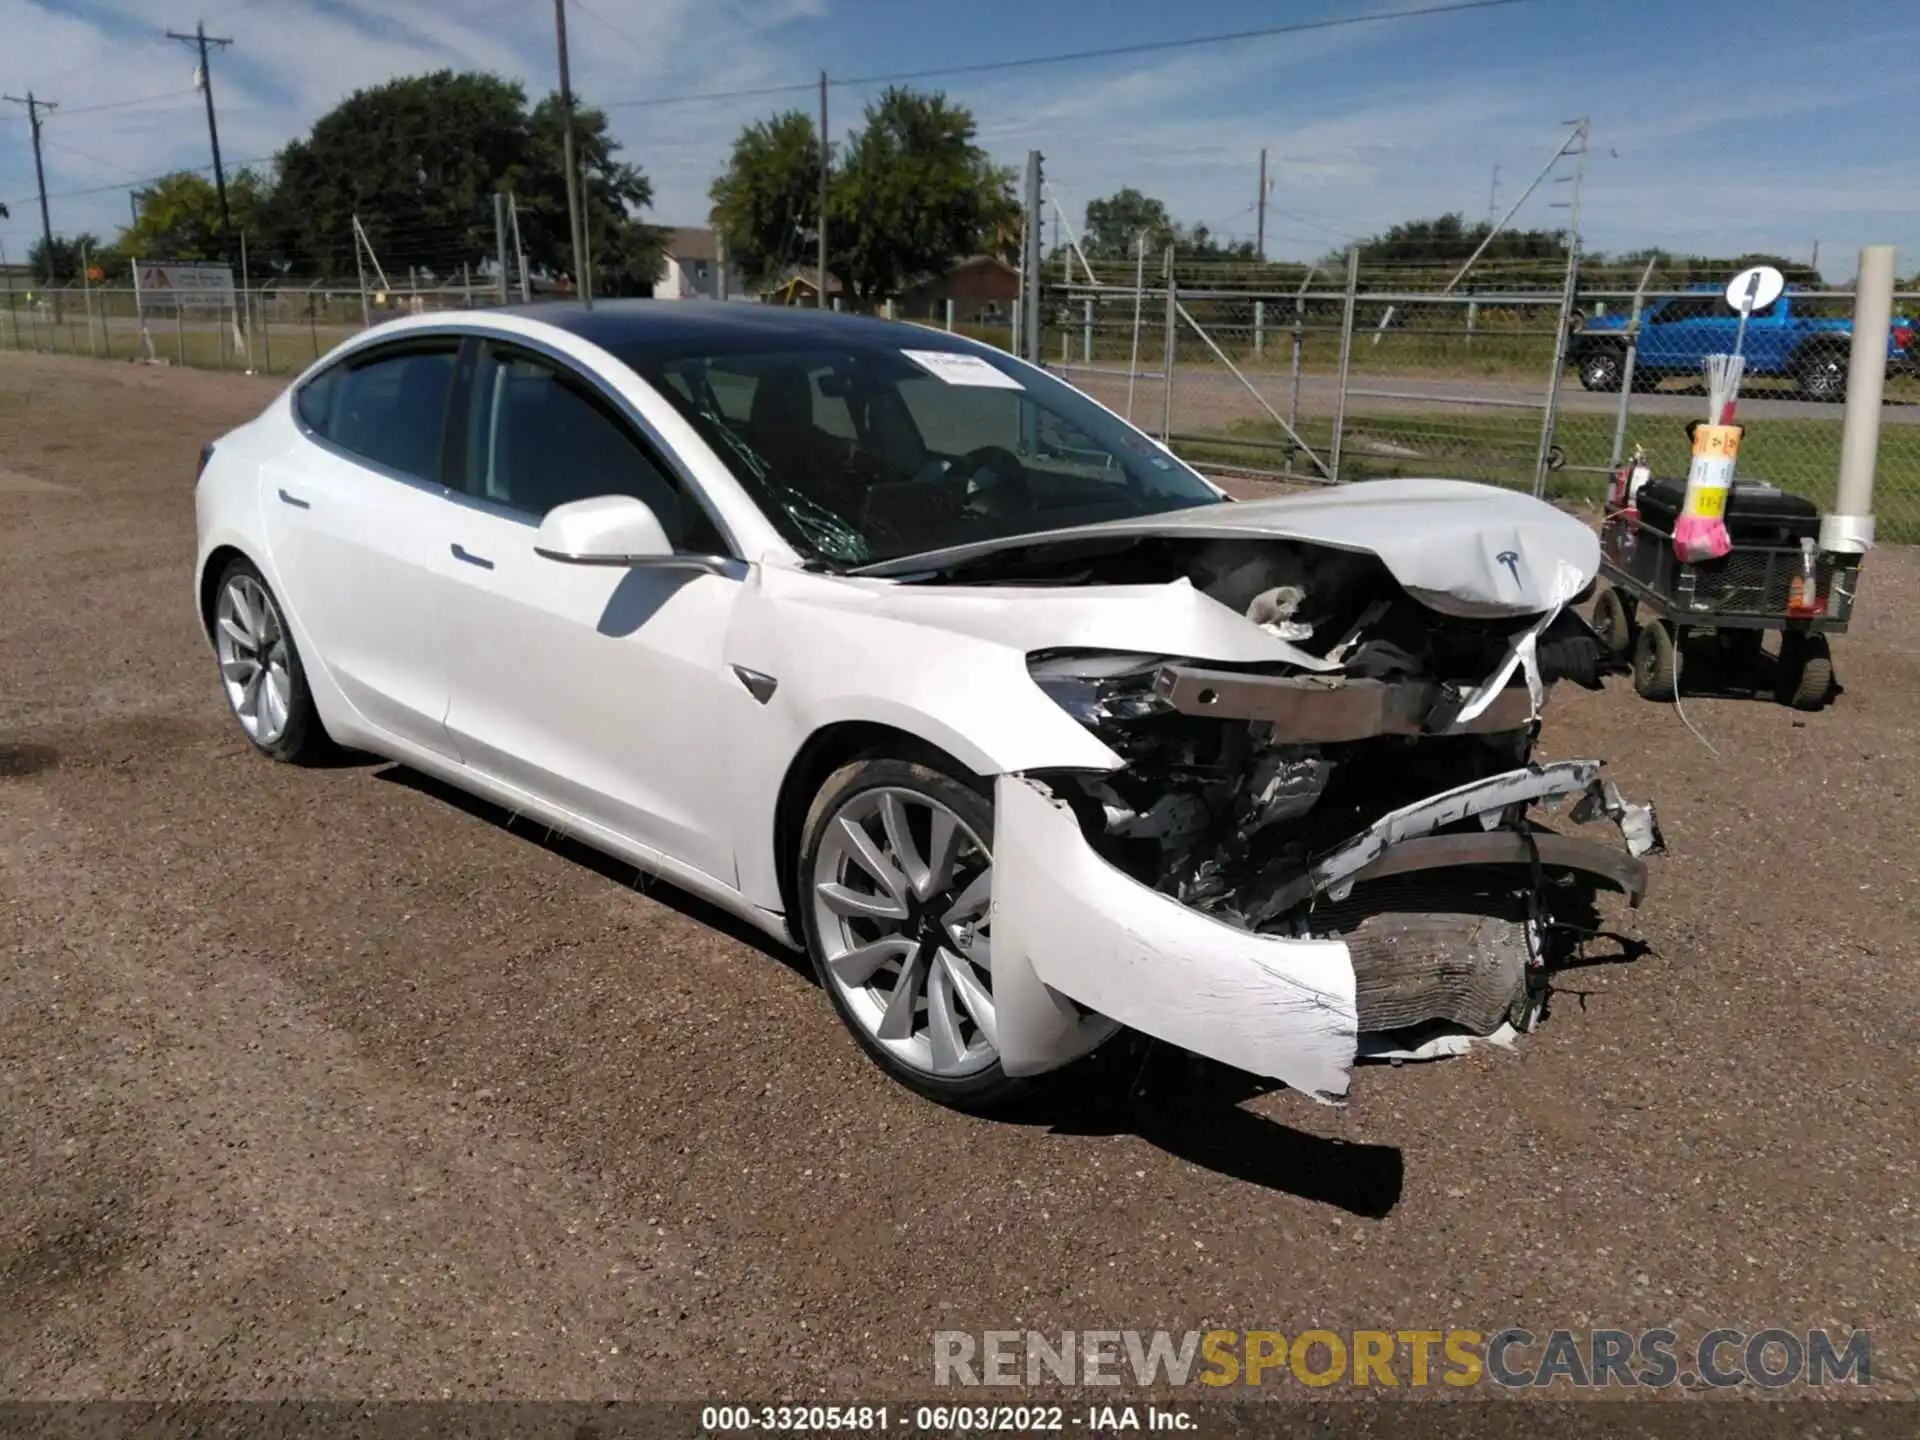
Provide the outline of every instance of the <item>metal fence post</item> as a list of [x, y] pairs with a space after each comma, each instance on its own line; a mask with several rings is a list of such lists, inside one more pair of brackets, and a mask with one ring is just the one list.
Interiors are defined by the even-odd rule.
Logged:
[[[498, 269], [499, 303], [504, 307], [508, 302], [508, 241], [507, 198], [504, 192], [496, 190], [494, 197], [494, 221], [496, 233], [496, 261]], [[471, 293], [467, 299], [471, 306]]]
[[[1304, 297], [1318, 267], [1310, 266], [1296, 293], [1295, 314], [1291, 338], [1291, 388], [1288, 423], [1297, 429], [1299, 422], [1299, 406], [1303, 353], [1304, 311]], [[1291, 473], [1292, 457], [1290, 453], [1287, 460], [1288, 472]]]
[[1126, 406], [1124, 417], [1130, 424], [1134, 404], [1139, 358], [1144, 288], [1144, 250], [1146, 236], [1144, 230], [1136, 241], [1136, 280], [1133, 296], [1132, 336], [1129, 362]]
[[1160, 432], [1161, 443], [1170, 445], [1172, 403], [1177, 332], [1177, 290], [1174, 268], [1175, 250], [1170, 244], [1165, 251], [1166, 279], [1162, 414]]
[[1083, 363], [1091, 364], [1093, 357], [1094, 335], [1094, 300], [1090, 297], [1083, 300], [1083, 336], [1082, 355]]
[[1894, 246], [1866, 246], [1860, 254], [1834, 510], [1821, 521], [1820, 547], [1833, 552], [1860, 554], [1871, 548], [1874, 538], [1873, 493], [1881, 420], [1896, 254]]
[[1359, 255], [1358, 247], [1350, 247], [1348, 252], [1347, 276], [1340, 346], [1339, 379], [1329, 461], [1329, 480], [1334, 483], [1340, 482], [1345, 419], [1356, 311]]
[[94, 319], [93, 300], [90, 275], [90, 261], [89, 248], [83, 244], [80, 248], [84, 304], [89, 340], [89, 357], [98, 355], [94, 332]]
[[1253, 310], [1253, 350], [1256, 357], [1264, 356], [1265, 307], [1264, 301], [1255, 299]]
[[951, 334], [955, 329], [955, 301], [950, 297], [944, 301], [944, 329]]
[[1637, 357], [1637, 342], [1644, 306], [1644, 294], [1657, 261], [1657, 257], [1648, 259], [1635, 291], [1627, 331], [1627, 344], [1622, 366], [1620, 394], [1608, 469], [1616, 468], [1622, 463], [1626, 430], [1629, 418]]

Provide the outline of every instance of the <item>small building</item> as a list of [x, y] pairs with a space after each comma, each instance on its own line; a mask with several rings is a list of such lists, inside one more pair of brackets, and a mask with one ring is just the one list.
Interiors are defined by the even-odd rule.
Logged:
[[662, 273], [654, 284], [653, 297], [657, 299], [724, 298], [719, 239], [711, 228], [676, 228], [669, 233], [664, 255]]
[[[773, 287], [759, 292], [762, 303], [817, 309], [818, 299], [817, 273], [812, 270], [793, 271]], [[844, 295], [840, 279], [830, 274], [827, 279], [827, 293], [830, 306]]]
[[944, 316], [946, 301], [953, 301], [956, 322], [972, 324], [1002, 322], [1009, 316], [1020, 291], [1020, 274], [1018, 268], [994, 255], [979, 254], [962, 259], [944, 274], [909, 287], [898, 299], [896, 311], [902, 318], [941, 320]]

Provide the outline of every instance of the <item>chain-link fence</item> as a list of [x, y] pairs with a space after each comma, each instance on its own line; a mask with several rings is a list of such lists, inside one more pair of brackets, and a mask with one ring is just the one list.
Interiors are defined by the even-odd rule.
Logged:
[[[1729, 348], [1728, 312], [1717, 287], [1687, 273], [1590, 267], [1571, 289], [1539, 260], [1485, 262], [1457, 282], [1444, 265], [1287, 265], [1182, 260], [1169, 274], [1165, 255], [1076, 269], [1076, 284], [1050, 276], [1042, 307], [1041, 356], [1065, 377], [1209, 470], [1311, 483], [1406, 475], [1472, 478], [1566, 498], [1599, 499], [1609, 470], [1640, 447], [1659, 475], [1685, 475], [1689, 420], [1707, 418], [1700, 355]], [[18, 275], [0, 276], [0, 347], [283, 375], [298, 372], [347, 336], [395, 315], [565, 295], [543, 277], [501, 276], [454, 244], [423, 241], [402, 251], [407, 261], [343, 278], [251, 280], [223, 300], [172, 301], [125, 286], [74, 282], [52, 291]], [[1749, 323], [1739, 419], [1746, 427], [1739, 470], [1830, 506], [1838, 466], [1852, 292], [1796, 289]], [[1875, 503], [1882, 540], [1920, 540], [1920, 347], [1902, 345], [1888, 372]], [[920, 318], [1002, 346], [1013, 344], [1016, 315], [947, 308]], [[1890, 349], [1920, 314], [1920, 293], [1898, 293]]]
[[[1735, 319], [1717, 286], [1646, 267], [1636, 274], [1605, 270], [1575, 289], [1545, 282], [1539, 262], [1485, 265], [1451, 291], [1435, 266], [1257, 267], [1179, 265], [1168, 284], [1165, 261], [1149, 260], [1140, 286], [1133, 273], [1049, 288], [1043, 356], [1063, 376], [1170, 443], [1184, 457], [1216, 471], [1307, 482], [1418, 475], [1478, 479], [1560, 497], [1599, 500], [1609, 471], [1640, 447], [1659, 475], [1684, 476], [1690, 449], [1687, 422], [1708, 417], [1701, 357], [1731, 348]], [[1748, 361], [1737, 417], [1745, 425], [1739, 471], [1830, 506], [1839, 460], [1853, 292], [1796, 289], [1751, 319], [1741, 348]], [[1909, 345], [1920, 292], [1896, 293], [1875, 495], [1881, 539], [1920, 541], [1920, 348]]]

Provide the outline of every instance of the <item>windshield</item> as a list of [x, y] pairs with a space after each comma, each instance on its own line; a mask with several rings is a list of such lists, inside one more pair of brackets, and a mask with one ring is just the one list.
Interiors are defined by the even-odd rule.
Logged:
[[853, 566], [955, 545], [1219, 502], [1220, 494], [1154, 443], [1074, 390], [1001, 355], [938, 348], [946, 337], [929, 335], [926, 349], [862, 341], [700, 356], [641, 353], [621, 356], [679, 409], [801, 554], [839, 566]]

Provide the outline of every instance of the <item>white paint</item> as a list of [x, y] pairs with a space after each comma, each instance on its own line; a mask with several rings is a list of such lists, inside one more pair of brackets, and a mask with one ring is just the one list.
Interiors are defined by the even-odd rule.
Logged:
[[1496, 487], [1455, 480], [1381, 480], [1357, 483], [1305, 495], [1194, 508], [1040, 534], [985, 541], [863, 567], [864, 575], [907, 575], [1008, 549], [1105, 534], [1241, 539], [1268, 537], [1294, 539], [1377, 556], [1400, 583], [1421, 602], [1442, 613], [1469, 618], [1538, 613], [1552, 607], [1563, 564], [1581, 574], [1579, 589], [1598, 571], [1598, 535], [1581, 521], [1538, 499]]
[[[1357, 1042], [1355, 979], [1347, 947], [1340, 941], [1291, 939], [1253, 934], [1200, 914], [1120, 873], [1092, 850], [1070, 812], [1029, 779], [1002, 775], [996, 787], [993, 929], [996, 1006], [1008, 1070], [1050, 1068], [1050, 1052], [1008, 1054], [1009, 1035], [1045, 1037], [1058, 1031], [1051, 1007], [1033, 1022], [1024, 1012], [1041, 1006], [1026, 975], [1105, 1016], [1162, 1040], [1253, 1073], [1278, 1079], [1320, 1100], [1345, 1097]], [[1012, 996], [1003, 991], [1003, 977], [1019, 976]]]
[[951, 385], [972, 387], [1020, 390], [1025, 389], [1017, 379], [990, 364], [979, 356], [961, 352], [902, 350], [901, 354], [932, 375]]

